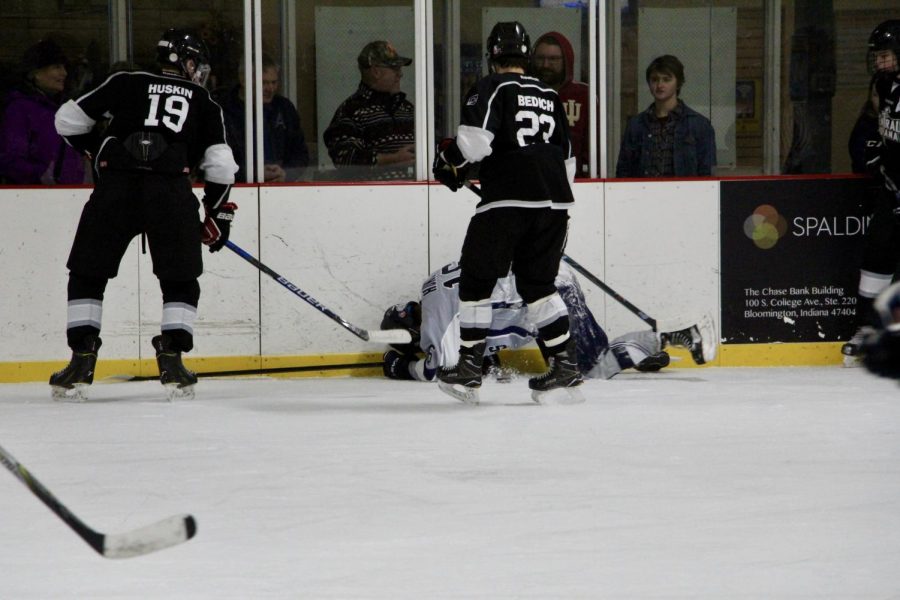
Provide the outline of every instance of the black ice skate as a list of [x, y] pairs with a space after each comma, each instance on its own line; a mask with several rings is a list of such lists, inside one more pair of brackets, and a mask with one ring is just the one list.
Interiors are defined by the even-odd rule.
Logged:
[[81, 402], [87, 400], [87, 388], [93, 381], [98, 349], [102, 345], [102, 340], [98, 336], [90, 335], [85, 338], [81, 347], [73, 352], [71, 360], [65, 368], [52, 374], [49, 380], [52, 398], [59, 400], [68, 400]]
[[474, 405], [479, 404], [478, 390], [482, 383], [482, 358], [484, 351], [484, 343], [471, 348], [461, 348], [458, 364], [451, 368], [441, 368], [438, 372], [439, 388], [449, 395], [467, 404]]
[[715, 359], [717, 351], [717, 343], [714, 325], [710, 317], [706, 314], [699, 322], [686, 328], [675, 331], [660, 333], [661, 348], [665, 348], [668, 345], [684, 348], [690, 351], [693, 360], [697, 365], [702, 365]]
[[861, 350], [864, 340], [876, 331], [870, 326], [865, 325], [859, 327], [852, 337], [847, 342], [842, 345], [841, 350], [843, 357], [843, 365], [846, 367], [856, 367], [861, 366]]
[[578, 368], [575, 340], [571, 337], [564, 351], [549, 357], [550, 369], [542, 375], [529, 379], [529, 387], [532, 391], [532, 400], [539, 404], [572, 404], [584, 402], [584, 397], [576, 388], [583, 383], [583, 377]]
[[153, 338], [151, 342], [156, 352], [156, 358], [160, 374], [160, 380], [167, 390], [167, 396], [170, 401], [177, 399], [192, 399], [194, 395], [194, 387], [198, 380], [196, 374], [189, 370], [183, 365], [180, 351], [173, 349], [171, 338], [164, 334]]
[[661, 351], [657, 353], [649, 355], [644, 359], [634, 366], [635, 369], [640, 372], [657, 372], [663, 368], [667, 367], [670, 363], [670, 355], [664, 351]]

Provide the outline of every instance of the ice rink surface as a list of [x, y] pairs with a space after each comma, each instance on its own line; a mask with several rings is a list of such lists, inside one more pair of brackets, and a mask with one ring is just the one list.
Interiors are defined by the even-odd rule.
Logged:
[[198, 521], [198, 536], [182, 545], [142, 557], [115, 561], [98, 556], [4, 468], [0, 479], [0, 599], [439, 599], [443, 598], [837, 600], [900, 598], [900, 386], [856, 369], [829, 368], [677, 369], [585, 383], [583, 405], [547, 407], [530, 402], [526, 381], [485, 384], [480, 408], [461, 405], [429, 384], [371, 379], [203, 379], [194, 400], [168, 403], [158, 382], [95, 383], [89, 404], [51, 402], [46, 384], [0, 384], [0, 442], [82, 520], [105, 534], [130, 530], [178, 513], [192, 513]]

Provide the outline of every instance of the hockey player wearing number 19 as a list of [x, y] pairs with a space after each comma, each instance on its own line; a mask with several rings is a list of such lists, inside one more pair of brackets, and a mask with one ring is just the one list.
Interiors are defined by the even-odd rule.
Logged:
[[[156, 45], [160, 73], [120, 72], [110, 75], [98, 88], [62, 106], [55, 116], [56, 129], [66, 142], [92, 159], [96, 185], [82, 213], [67, 264], [68, 274], [67, 342], [72, 351], [71, 363], [49, 378], [55, 398], [84, 400], [86, 387], [92, 383], [100, 340], [103, 297], [108, 280], [116, 276], [122, 258], [134, 236], [145, 235], [162, 294], [161, 333], [152, 339], [162, 382], [171, 398], [192, 396], [196, 375], [185, 368], [180, 355], [193, 349], [193, 329], [200, 293], [198, 278], [202, 272], [202, 241], [213, 253], [225, 246], [236, 206], [227, 200], [237, 167], [227, 142], [221, 108], [212, 100], [204, 84], [209, 73], [208, 50], [199, 38], [183, 30], [167, 30]], [[204, 171], [206, 220], [201, 223], [189, 176], [196, 167]], [[102, 118], [111, 118], [102, 139], [96, 134], [95, 123]]]
[[491, 74], [477, 82], [464, 98], [461, 121], [455, 138], [446, 138], [439, 144], [433, 168], [435, 178], [455, 192], [466, 180], [470, 165], [479, 162], [482, 197], [469, 224], [459, 261], [460, 339], [459, 359], [456, 366], [441, 368], [437, 375], [442, 392], [475, 404], [482, 381], [482, 358], [491, 321], [491, 294], [498, 279], [514, 273], [519, 293], [529, 308], [550, 362], [549, 372], [529, 380], [533, 398], [540, 402], [545, 394], [568, 396], [570, 402], [584, 401], [577, 388], [584, 381], [578, 366], [574, 339], [570, 336], [568, 311], [554, 284], [567, 237], [568, 211], [574, 200], [571, 187], [576, 167], [569, 136], [567, 117], [557, 93], [538, 79], [524, 75], [530, 63], [531, 42], [520, 22], [497, 22], [486, 41], [487, 56]]

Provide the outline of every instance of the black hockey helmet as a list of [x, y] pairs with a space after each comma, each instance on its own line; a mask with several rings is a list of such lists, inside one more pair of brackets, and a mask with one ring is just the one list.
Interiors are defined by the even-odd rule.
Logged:
[[885, 21], [877, 26], [872, 32], [869, 38], [868, 45], [868, 49], [871, 51], [892, 50], [896, 52], [900, 51], [900, 20], [893, 19]]
[[[209, 58], [209, 52], [205, 44], [200, 38], [185, 30], [172, 28], [164, 32], [157, 46], [157, 61], [164, 67], [173, 67], [180, 71], [185, 77], [204, 86], [210, 71]], [[188, 60], [193, 61], [193, 70], [189, 69]]]
[[385, 312], [380, 327], [383, 330], [400, 329], [409, 331], [413, 342], [406, 344], [391, 344], [391, 347], [405, 355], [415, 355], [419, 350], [420, 331], [422, 318], [421, 311], [421, 305], [415, 301], [410, 301], [404, 304], [398, 304], [388, 308]]
[[875, 72], [875, 53], [882, 51], [889, 50], [893, 51], [895, 56], [894, 72], [897, 70], [897, 61], [900, 61], [900, 20], [893, 19], [885, 21], [878, 25], [869, 36], [867, 60], [871, 72]]
[[486, 42], [488, 60], [494, 60], [504, 58], [520, 58], [529, 59], [531, 54], [531, 46], [530, 39], [523, 25], [517, 21], [511, 22], [498, 22], [491, 31]]

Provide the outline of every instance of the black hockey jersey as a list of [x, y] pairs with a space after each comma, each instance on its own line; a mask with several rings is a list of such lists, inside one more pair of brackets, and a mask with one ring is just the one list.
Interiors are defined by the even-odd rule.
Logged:
[[516, 73], [491, 74], [478, 81], [465, 98], [456, 143], [465, 162], [480, 163], [479, 176], [482, 189], [482, 199], [477, 208], [478, 212], [501, 206], [569, 208], [573, 201], [570, 184], [574, 178], [575, 166], [569, 135], [567, 116], [557, 93], [537, 79]]
[[883, 145], [880, 152], [881, 165], [884, 173], [896, 187], [900, 187], [900, 74], [892, 77], [879, 76], [875, 86], [879, 96], [879, 132], [881, 136]]
[[237, 167], [226, 141], [222, 110], [212, 99], [207, 89], [184, 78], [170, 75], [141, 72], [119, 72], [111, 75], [96, 89], [61, 107], [56, 118], [57, 130], [69, 143], [78, 148], [78, 137], [89, 133], [98, 119], [110, 118], [98, 149], [83, 147], [79, 149], [96, 151], [95, 161], [118, 160], [128, 167], [186, 173], [199, 166], [209, 182], [232, 184]]

